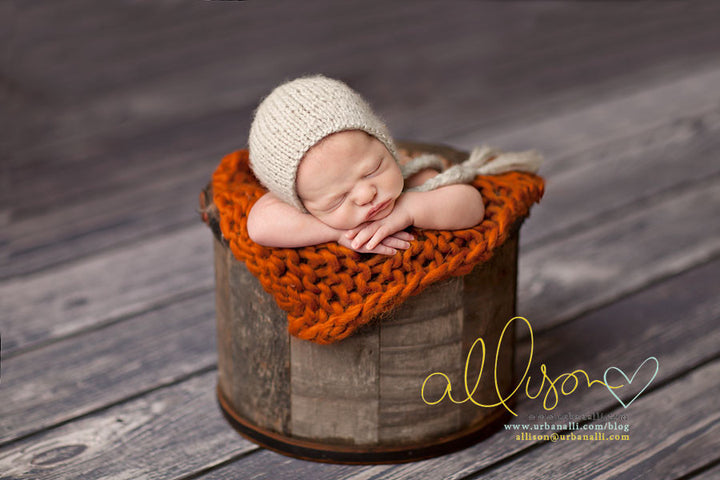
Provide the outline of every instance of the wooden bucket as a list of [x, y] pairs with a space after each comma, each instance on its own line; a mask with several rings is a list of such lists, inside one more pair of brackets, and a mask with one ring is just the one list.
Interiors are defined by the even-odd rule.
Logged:
[[[218, 238], [217, 222], [207, 222], [215, 226], [214, 257], [215, 261], [218, 370], [217, 398], [225, 417], [242, 435], [259, 444], [280, 453], [311, 460], [342, 463], [387, 463], [417, 460], [443, 454], [471, 445], [494, 431], [509, 415], [506, 407], [479, 407], [468, 400], [457, 405], [446, 397], [434, 406], [424, 402], [421, 392], [427, 377], [436, 372], [443, 372], [452, 384], [452, 397], [458, 402], [467, 398], [464, 385], [466, 360], [475, 341], [481, 336], [486, 346], [485, 366], [473, 398], [484, 405], [498, 403], [493, 370], [498, 341], [506, 324], [515, 315], [518, 227], [488, 263], [477, 266], [470, 274], [441, 281], [342, 341], [324, 346], [290, 336], [287, 329], [287, 317], [259, 282]], [[504, 336], [496, 373], [500, 393], [513, 389], [514, 328], [509, 328]], [[428, 403], [441, 398], [449, 383], [439, 374], [428, 379], [423, 392]], [[468, 364], [467, 385], [472, 391], [480, 373], [482, 350], [478, 344]], [[423, 146], [421, 150], [443, 153], [447, 159], [462, 153], [443, 148]]]

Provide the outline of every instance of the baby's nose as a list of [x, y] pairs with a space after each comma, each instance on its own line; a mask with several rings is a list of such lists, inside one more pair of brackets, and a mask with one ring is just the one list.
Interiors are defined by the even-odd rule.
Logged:
[[359, 205], [364, 205], [371, 202], [375, 197], [377, 192], [376, 188], [372, 185], [368, 183], [363, 183], [358, 186], [356, 193], [356, 203]]

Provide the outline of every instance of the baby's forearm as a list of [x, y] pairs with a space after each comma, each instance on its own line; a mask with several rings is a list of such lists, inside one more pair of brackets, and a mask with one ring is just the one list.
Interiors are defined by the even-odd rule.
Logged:
[[311, 215], [303, 213], [280, 200], [272, 194], [266, 194], [254, 204], [248, 216], [248, 234], [254, 242], [268, 247], [291, 248], [309, 246], [338, 240], [342, 232], [330, 227]]
[[408, 192], [403, 195], [413, 218], [413, 225], [419, 228], [443, 230], [454, 230], [474, 227], [482, 221], [484, 216], [484, 206], [481, 194], [475, 187], [466, 184], [448, 185], [429, 192]]

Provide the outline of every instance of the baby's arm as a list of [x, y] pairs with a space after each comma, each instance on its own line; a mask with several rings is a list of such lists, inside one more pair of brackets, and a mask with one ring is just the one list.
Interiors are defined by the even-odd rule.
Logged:
[[[310, 214], [306, 214], [283, 202], [271, 193], [267, 193], [254, 204], [248, 216], [248, 234], [253, 241], [259, 244], [270, 247], [293, 248], [314, 245], [333, 241], [351, 249], [351, 240], [347, 238], [344, 231], [335, 229], [325, 224]], [[389, 255], [396, 253], [396, 249], [406, 249], [410, 247], [408, 241], [414, 238], [409, 234], [403, 231], [402, 234], [392, 236], [377, 244], [372, 248], [354, 248], [354, 250], [364, 253], [377, 253]]]
[[442, 230], [454, 230], [474, 227], [480, 223], [484, 217], [484, 206], [481, 194], [474, 186], [466, 184], [456, 184], [443, 187], [427, 192], [406, 192], [407, 207], [410, 211], [413, 218], [413, 225], [419, 228]]
[[481, 194], [474, 186], [463, 184], [456, 184], [442, 187], [428, 192], [406, 192], [399, 197], [393, 211], [385, 218], [361, 226], [348, 232], [347, 236], [352, 239], [351, 244], [353, 248], [372, 248], [388, 236], [411, 225], [424, 229], [451, 230], [470, 228], [479, 224], [484, 216], [484, 206]]

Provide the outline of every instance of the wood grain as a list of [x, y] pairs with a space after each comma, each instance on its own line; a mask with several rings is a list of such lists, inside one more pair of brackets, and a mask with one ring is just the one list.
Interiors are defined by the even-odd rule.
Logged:
[[119, 323], [71, 337], [40, 349], [3, 361], [0, 391], [0, 443], [5, 443], [19, 437], [45, 429], [101, 409], [130, 397], [179, 380], [198, 371], [214, 367], [217, 360], [212, 295], [204, 294], [168, 305]]
[[216, 303], [226, 303], [218, 308], [218, 328], [219, 386], [238, 414], [248, 421], [279, 433], [287, 434], [290, 430], [290, 402], [291, 398], [290, 369], [290, 346], [287, 330], [286, 315], [263, 289], [258, 279], [247, 270], [244, 264], [235, 259], [231, 251], [215, 240], [217, 282], [227, 280], [227, 286], [221, 284]]
[[561, 323], [583, 312], [615, 300], [657, 279], [673, 275], [695, 265], [702, 264], [720, 253], [720, 223], [713, 221], [720, 206], [720, 181], [715, 177], [666, 198], [657, 199], [642, 210], [629, 212], [617, 219], [569, 235], [562, 241], [544, 245], [521, 256], [519, 268], [519, 303], [518, 314], [532, 319], [538, 329]]
[[141, 397], [47, 431], [16, 443], [11, 447], [0, 448], [0, 470], [5, 478], [20, 479], [55, 479], [78, 478], [130, 479], [136, 478], [159, 479], [183, 476], [207, 469], [257, 449], [255, 445], [239, 437], [219, 413], [215, 397], [216, 372], [209, 372], [176, 385], [154, 391]]
[[[547, 156], [547, 162], [543, 166], [543, 174], [560, 171], [577, 163], [577, 155], [603, 146], [619, 153], [624, 153], [623, 144], [634, 144], [633, 137], [643, 137], [651, 145], [673, 140], [688, 130], [682, 124], [691, 123], [697, 117], [701, 118], [718, 107], [709, 101], [706, 93], [720, 81], [720, 64], [709, 63], [701, 68], [684, 71], [679, 75], [670, 77], [661, 76], [642, 82], [640, 88], [629, 88], [616, 90], [601, 98], [594, 97], [592, 102], [580, 104], [571, 101], [563, 108], [544, 115], [539, 112], [515, 119], [512, 125], [498, 124], [483, 126], [461, 134], [448, 136], [445, 142], [469, 149], [476, 144], [487, 142], [508, 149], [536, 148]], [[656, 130], [665, 130], [667, 134], [649, 137]], [[659, 97], [673, 100], [664, 102], [656, 101]], [[691, 130], [690, 135], [697, 133]]]
[[674, 117], [672, 123], [605, 144], [598, 148], [573, 153], [571, 159], [561, 159], [564, 165], [560, 169], [552, 159], [548, 163], [548, 181], [550, 185], [539, 206], [535, 208], [523, 231], [523, 246], [529, 246], [542, 242], [553, 242], [572, 232], [592, 227], [597, 223], [622, 215], [633, 205], [646, 205], [680, 194], [692, 184], [720, 174], [720, 162], [714, 161], [720, 148], [720, 110], [714, 109], [686, 119]]
[[[429, 287], [419, 295], [411, 297], [382, 321], [380, 332], [379, 381], [379, 440], [385, 445], [398, 445], [432, 439], [458, 431], [462, 425], [459, 410], [446, 405], [428, 407], [421, 398], [421, 387], [426, 377], [436, 371], [444, 372], [457, 382], [461, 376], [464, 313], [463, 308], [463, 278], [455, 277]], [[428, 398], [438, 398], [443, 393], [445, 385], [438, 381], [439, 392], [430, 382], [427, 390]]]
[[331, 444], [368, 445], [376, 444], [379, 440], [378, 427], [380, 421], [378, 413], [380, 372], [379, 365], [379, 325], [373, 325], [336, 344], [319, 345], [292, 337], [290, 341], [291, 359], [290, 371], [291, 411], [291, 435]]
[[690, 477], [694, 480], [712, 480], [720, 477], [720, 465], [718, 465], [716, 460], [715, 466], [708, 469], [707, 470], [703, 469], [702, 473], [697, 474]]
[[[516, 460], [489, 472], [484, 472], [483, 478], [491, 479], [506, 478], [529, 479], [550, 475], [559, 479], [607, 479], [647, 477], [662, 480], [676, 479], [693, 471], [698, 465], [702, 466], [717, 454], [720, 444], [720, 412], [716, 409], [708, 409], [708, 400], [720, 395], [720, 361], [715, 361], [688, 374], [669, 385], [641, 397], [627, 410], [629, 419], [625, 424], [630, 425], [628, 441], [600, 441], [594, 442], [560, 441], [556, 443], [548, 443]], [[617, 432], [605, 431], [608, 437]]]
[[213, 286], [213, 266], [210, 236], [206, 227], [198, 222], [192, 227], [86, 259], [81, 262], [9, 282], [0, 283], [0, 309], [3, 313], [2, 333], [3, 337], [2, 353], [3, 357], [87, 330], [135, 316], [201, 292], [211, 293]]

